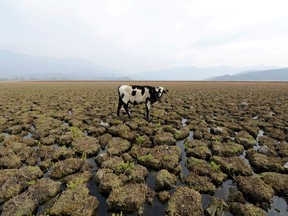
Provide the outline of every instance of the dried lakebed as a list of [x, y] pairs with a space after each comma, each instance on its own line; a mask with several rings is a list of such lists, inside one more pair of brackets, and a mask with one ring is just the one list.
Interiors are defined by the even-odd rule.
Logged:
[[131, 107], [133, 118], [129, 119], [123, 113], [119, 119], [115, 114], [117, 103], [117, 87], [121, 82], [87, 82], [35, 83], [0, 83], [0, 98], [3, 104], [0, 108], [0, 215], [122, 215], [287, 215], [288, 185], [288, 124], [288, 85], [284, 83], [218, 83], [180, 82], [148, 83], [152, 85], [161, 85], [169, 89], [169, 93], [163, 96], [163, 100], [152, 107], [151, 114], [152, 119], [150, 123], [143, 119], [145, 112], [144, 106]]

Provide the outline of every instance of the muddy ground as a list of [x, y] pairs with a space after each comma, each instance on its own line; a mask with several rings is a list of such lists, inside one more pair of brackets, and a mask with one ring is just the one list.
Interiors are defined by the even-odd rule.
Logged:
[[288, 215], [288, 209], [288, 87], [288, 83], [222, 82], [134, 82], [132, 84], [159, 85], [169, 90], [158, 104], [152, 105], [150, 122], [145, 120], [145, 105], [130, 106], [133, 118], [129, 119], [122, 110], [120, 118], [115, 115], [118, 101], [117, 88], [122, 82], [29, 82], [9, 83], [2, 82], [0, 89], [0, 215], [192, 215]]

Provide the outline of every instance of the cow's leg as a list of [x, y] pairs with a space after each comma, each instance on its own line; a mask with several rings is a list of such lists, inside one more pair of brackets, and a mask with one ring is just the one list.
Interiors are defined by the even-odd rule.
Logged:
[[117, 116], [119, 116], [121, 107], [122, 107], [123, 103], [123, 102], [119, 96], [118, 108], [117, 111]]
[[146, 115], [148, 121], [149, 120], [150, 108], [151, 104], [150, 100], [147, 100], [145, 104], [146, 111]]
[[128, 106], [129, 105], [124, 103], [124, 108], [126, 112], [127, 113], [129, 118], [131, 118], [131, 114], [128, 107]]

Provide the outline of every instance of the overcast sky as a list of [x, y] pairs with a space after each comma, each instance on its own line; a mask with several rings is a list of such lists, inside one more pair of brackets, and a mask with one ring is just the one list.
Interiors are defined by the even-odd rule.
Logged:
[[37, 56], [80, 58], [89, 60], [99, 65], [129, 72], [136, 72], [185, 66], [209, 67], [223, 65], [238, 67], [262, 65], [288, 66], [288, 0], [282, 0], [177, 0], [0, 0], [0, 49], [4, 49]]

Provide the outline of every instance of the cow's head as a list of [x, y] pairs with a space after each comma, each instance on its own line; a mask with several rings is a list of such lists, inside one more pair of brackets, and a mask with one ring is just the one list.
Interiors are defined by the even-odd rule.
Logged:
[[155, 92], [157, 100], [161, 99], [161, 98], [164, 92], [165, 94], [166, 92], [163, 87], [155, 87]]

